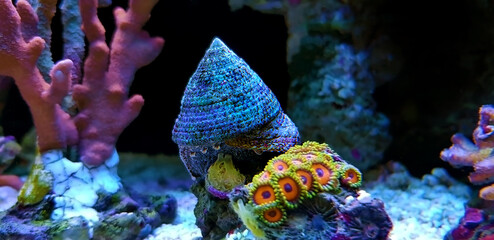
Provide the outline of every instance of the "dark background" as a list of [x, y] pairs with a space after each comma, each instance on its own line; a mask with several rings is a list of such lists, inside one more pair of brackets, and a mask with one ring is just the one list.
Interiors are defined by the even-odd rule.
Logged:
[[[493, 12], [487, 0], [485, 9], [466, 1], [381, 1], [378, 9], [379, 27], [399, 48], [404, 67], [395, 79], [379, 86], [374, 93], [378, 111], [387, 115], [391, 121], [390, 131], [394, 140], [386, 152], [384, 161], [394, 160], [404, 163], [414, 175], [419, 176], [429, 172], [434, 167], [445, 167], [455, 175], [465, 176], [466, 172], [450, 168], [448, 164], [439, 159], [439, 152], [451, 145], [449, 137], [460, 130], [470, 137], [477, 120], [477, 111], [480, 104], [494, 103], [489, 94], [479, 97], [477, 93], [488, 92], [490, 71], [489, 59], [494, 41], [490, 31], [494, 26], [489, 15]], [[152, 36], [162, 36], [165, 40], [165, 46], [159, 57], [151, 64], [140, 69], [130, 90], [131, 94], [141, 94], [146, 102], [139, 117], [122, 133], [117, 144], [117, 150], [127, 152], [142, 152], [150, 154], [176, 154], [178, 149], [171, 139], [172, 127], [180, 109], [180, 101], [187, 82], [214, 37], [218, 37], [249, 64], [275, 93], [282, 106], [286, 111], [287, 95], [290, 79], [286, 62], [286, 52], [287, 28], [283, 16], [260, 13], [247, 7], [231, 13], [227, 0], [209, 1], [169, 1], [161, 0], [153, 10], [150, 21], [145, 27]], [[28, 109], [14, 87], [8, 99], [2, 117], [2, 125], [6, 134], [16, 136], [19, 140], [32, 126]], [[109, 40], [114, 27], [110, 7], [98, 11], [106, 28]], [[60, 37], [54, 36], [53, 42], [54, 58], [60, 58]], [[53, 24], [55, 31], [61, 27], [57, 23], [58, 13]], [[114, 5], [125, 6], [125, 1], [115, 1]]]

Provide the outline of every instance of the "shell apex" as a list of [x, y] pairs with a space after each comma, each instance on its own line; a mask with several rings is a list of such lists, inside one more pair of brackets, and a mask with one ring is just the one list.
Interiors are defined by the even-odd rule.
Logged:
[[172, 136], [173, 141], [180, 145], [192, 146], [218, 142], [222, 142], [227, 139], [235, 138], [267, 124], [274, 120], [282, 111], [279, 103], [275, 96], [258, 75], [250, 68], [246, 62], [231, 50], [218, 38], [214, 38], [197, 68], [189, 80], [182, 99], [180, 112], [173, 129]]

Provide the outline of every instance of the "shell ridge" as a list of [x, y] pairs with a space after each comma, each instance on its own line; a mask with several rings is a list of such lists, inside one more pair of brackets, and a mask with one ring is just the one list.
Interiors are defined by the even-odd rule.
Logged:
[[[215, 38], [199, 63], [197, 69], [190, 78], [181, 101], [180, 111], [172, 132], [172, 140], [181, 145], [200, 145], [204, 142], [220, 142], [243, 135], [269, 124], [283, 112], [280, 105], [274, 94], [262, 80], [257, 73], [253, 71], [247, 63], [232, 51], [219, 39]], [[280, 137], [281, 142], [286, 141]], [[275, 128], [271, 133], [276, 132]], [[298, 139], [298, 130], [296, 134]]]

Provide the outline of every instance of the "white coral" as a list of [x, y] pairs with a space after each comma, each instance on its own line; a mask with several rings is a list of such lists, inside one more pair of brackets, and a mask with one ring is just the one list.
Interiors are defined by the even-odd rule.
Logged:
[[98, 198], [98, 193], [102, 193], [111, 194], [116, 192], [122, 187], [119, 176], [117, 174], [117, 167], [119, 159], [116, 149], [110, 158], [106, 160], [103, 165], [96, 167], [89, 167], [80, 162], [73, 162], [63, 157], [61, 150], [53, 150], [42, 154], [41, 159], [44, 165], [45, 170], [50, 171], [54, 178], [53, 187], [55, 207], [51, 217], [54, 220], [66, 219], [80, 216], [87, 220], [91, 225], [99, 220], [98, 212], [93, 208]]

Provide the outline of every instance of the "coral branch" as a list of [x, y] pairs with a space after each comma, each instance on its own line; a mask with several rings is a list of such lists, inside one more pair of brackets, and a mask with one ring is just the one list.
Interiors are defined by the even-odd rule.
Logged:
[[479, 195], [482, 199], [489, 200], [491, 201], [494, 200], [494, 184], [484, 187], [480, 190]]
[[[77, 142], [77, 132], [75, 126], [71, 120], [69, 115], [62, 110], [60, 106], [60, 96], [67, 94], [67, 82], [70, 82], [70, 68], [72, 65], [72, 61], [63, 61], [56, 64], [51, 71], [51, 76], [57, 81], [50, 85], [44, 81], [39, 70], [36, 66], [36, 62], [40, 55], [45, 43], [43, 39], [33, 35], [32, 30], [33, 21], [37, 18], [34, 12], [28, 3], [24, 0], [18, 1], [16, 10], [10, 1], [4, 0], [0, 0], [0, 22], [8, 23], [0, 29], [0, 60], [2, 63], [0, 67], [0, 75], [5, 75], [13, 77], [23, 97], [29, 106], [33, 117], [34, 123], [38, 133], [38, 142], [40, 151], [45, 151], [51, 149], [61, 148]], [[32, 37], [27, 39], [24, 37]]]
[[[494, 143], [493, 131], [494, 127], [494, 106], [489, 105], [485, 105], [480, 108], [478, 125], [473, 134], [474, 144], [472, 142], [461, 134], [456, 134], [452, 136], [451, 140], [454, 144], [448, 149], [444, 149], [440, 154], [441, 159], [448, 162], [455, 167], [470, 166], [474, 168], [474, 171], [470, 174], [469, 179], [473, 184], [483, 184], [491, 182], [494, 180], [494, 155], [493, 157]], [[479, 196], [484, 199], [489, 200], [494, 200], [494, 184], [481, 189]]]
[[51, 47], [51, 38], [52, 34], [51, 27], [52, 20], [56, 12], [57, 6], [57, 0], [28, 0], [38, 17], [38, 20], [36, 26], [37, 30], [36, 35], [40, 37], [45, 41], [44, 48], [40, 56], [37, 61], [37, 65], [43, 77], [46, 82], [50, 82], [49, 72], [53, 68], [54, 64], [50, 47]]
[[451, 137], [451, 141], [453, 144], [449, 149], [445, 149], [441, 152], [440, 157], [444, 160], [448, 162], [452, 165], [456, 167], [467, 166], [472, 166], [476, 163], [486, 158], [490, 153], [490, 149], [481, 149], [473, 143], [462, 134], [458, 133]]
[[72, 83], [75, 84], [82, 82], [82, 68], [84, 56], [85, 49], [84, 38], [84, 34], [81, 29], [82, 20], [80, 15], [79, 8], [79, 0], [63, 0], [60, 4], [60, 10], [63, 12], [62, 17], [62, 25], [64, 26], [63, 33], [64, 45], [63, 43], [64, 50], [64, 54], [63, 58], [72, 60], [74, 64], [72, 70]]
[[478, 127], [475, 130], [473, 134], [475, 143], [477, 145], [481, 148], [494, 148], [494, 107], [489, 105], [485, 105], [480, 108], [479, 112], [480, 118], [478, 123]]
[[[29, 105], [38, 135], [38, 144], [41, 152], [78, 144], [81, 160], [88, 165], [101, 165], [113, 152], [118, 137], [127, 125], [139, 114], [144, 102], [142, 96], [138, 95], [128, 98], [129, 89], [138, 68], [147, 65], [157, 57], [163, 47], [164, 39], [157, 37], [152, 38], [142, 28], [150, 16], [150, 11], [158, 0], [130, 1], [128, 11], [118, 8], [114, 12], [117, 28], [110, 47], [106, 44], [104, 27], [97, 17], [98, 0], [80, 0], [79, 4], [83, 30], [89, 41], [89, 52], [84, 64], [84, 76], [80, 85], [78, 80], [72, 81], [71, 74], [76, 78], [80, 76], [78, 72], [72, 73], [72, 69], [79, 71], [71, 60], [60, 61], [50, 68], [49, 75], [50, 84], [46, 82], [36, 64], [46, 43], [37, 33], [38, 18], [33, 9], [26, 0], [19, 0], [16, 9], [10, 1], [0, 0], [0, 22], [6, 23], [0, 30], [0, 74], [13, 77], [23, 97]], [[62, 109], [62, 101], [71, 91], [79, 112], [73, 118]], [[38, 12], [45, 20], [41, 27], [51, 18], [54, 0], [47, 0], [40, 5]], [[81, 61], [80, 50], [73, 53], [69, 51], [67, 57], [73, 57], [77, 66]], [[75, 36], [74, 42], [67, 42], [67, 47], [84, 49]], [[71, 22], [72, 29], [77, 23], [77, 19], [66, 19], [65, 22]]]
[[127, 99], [129, 87], [138, 68], [148, 64], [155, 59], [161, 50], [164, 42], [162, 38], [150, 38], [148, 34], [141, 29], [144, 23], [148, 20], [151, 8], [158, 2], [153, 0], [145, 1], [130, 1], [128, 12], [118, 7], [114, 12], [117, 24], [117, 29], [111, 44], [111, 50], [106, 44], [104, 36], [104, 28], [97, 17], [96, 12], [98, 1], [80, 1], [80, 7], [84, 31], [90, 43], [88, 57], [83, 68], [92, 70], [85, 72], [82, 84], [74, 86], [73, 97], [81, 111], [75, 118], [75, 122], [79, 130], [80, 136], [79, 144], [82, 161], [89, 165], [99, 165], [111, 155], [117, 139], [125, 127], [139, 114], [144, 102], [142, 96], [137, 95]]
[[24, 39], [28, 40], [38, 35], [38, 27], [37, 29], [38, 20], [37, 16], [33, 11], [28, 5], [24, 3], [21, 3], [17, 5], [17, 10], [22, 19], [21, 22], [21, 30]]

